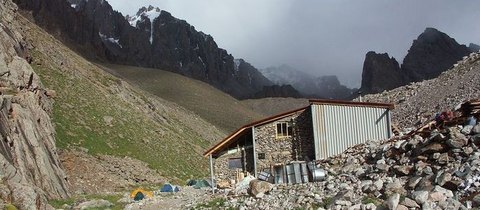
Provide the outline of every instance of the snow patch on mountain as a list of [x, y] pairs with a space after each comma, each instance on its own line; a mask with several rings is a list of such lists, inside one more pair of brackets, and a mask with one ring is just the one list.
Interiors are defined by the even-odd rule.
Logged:
[[156, 18], [160, 15], [162, 11], [158, 7], [154, 7], [150, 5], [148, 8], [144, 7], [143, 7], [139, 10], [135, 16], [127, 16], [126, 18], [130, 25], [134, 27], [136, 27], [138, 23], [139, 22], [143, 22], [144, 18], [148, 18], [150, 21], [150, 36], [149, 40], [152, 45], [153, 43], [153, 28], [154, 24], [153, 23]]
[[238, 72], [241, 61], [240, 59], [234, 59], [234, 70]]
[[107, 41], [115, 44], [121, 48], [123, 48], [123, 46], [119, 43], [119, 39], [116, 39], [112, 37], [108, 37], [100, 32], [99, 31], [99, 36], [102, 40], [103, 41]]

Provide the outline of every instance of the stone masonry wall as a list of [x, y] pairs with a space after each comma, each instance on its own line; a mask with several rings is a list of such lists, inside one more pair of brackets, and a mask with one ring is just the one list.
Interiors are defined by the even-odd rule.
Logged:
[[[310, 108], [295, 114], [267, 124], [255, 127], [257, 162], [257, 172], [260, 172], [264, 169], [268, 169], [275, 164], [287, 164], [292, 161], [299, 161], [314, 160], [314, 145], [311, 113]], [[231, 158], [242, 158], [243, 168], [240, 170], [244, 172], [254, 173], [253, 162], [253, 147], [245, 150], [241, 150], [235, 153], [221, 155], [214, 160], [214, 172], [216, 180], [228, 180], [235, 179], [237, 169], [228, 169], [228, 160]], [[278, 122], [293, 122], [293, 135], [288, 137], [276, 138], [276, 127]], [[260, 153], [264, 153], [265, 159], [259, 159]]]
[[[312, 124], [310, 110], [308, 109], [288, 117], [283, 118], [274, 122], [263, 125], [255, 128], [257, 158], [262, 155], [259, 154], [264, 153], [265, 159], [257, 159], [257, 170], [259, 173], [263, 169], [268, 169], [275, 164], [286, 164], [292, 161], [314, 160], [314, 146]], [[293, 135], [288, 137], [276, 138], [276, 127], [278, 122], [293, 122]]]
[[229, 169], [228, 164], [229, 159], [234, 158], [242, 158], [242, 165], [245, 167], [239, 170], [243, 172], [246, 174], [246, 172], [253, 174], [253, 148], [248, 148], [250, 149], [246, 149], [243, 151], [237, 151], [236, 153], [228, 154], [224, 154], [220, 156], [214, 160], [214, 172], [216, 180], [227, 180], [235, 179], [236, 177], [236, 169]]

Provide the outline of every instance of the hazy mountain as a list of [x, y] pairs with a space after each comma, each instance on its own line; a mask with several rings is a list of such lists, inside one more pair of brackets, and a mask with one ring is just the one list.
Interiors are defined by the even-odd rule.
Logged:
[[277, 67], [269, 67], [265, 69], [260, 70], [266, 77], [276, 84], [281, 85], [285, 85], [289, 84], [299, 91], [302, 94], [309, 97], [329, 98], [336, 99], [345, 99], [349, 98], [354, 90], [350, 89], [343, 85], [341, 85], [337, 77], [333, 75], [316, 77], [313, 76], [287, 65], [282, 65]]

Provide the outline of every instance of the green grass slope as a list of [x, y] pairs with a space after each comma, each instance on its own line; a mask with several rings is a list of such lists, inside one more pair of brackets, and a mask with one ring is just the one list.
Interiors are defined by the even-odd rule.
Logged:
[[191, 110], [207, 121], [215, 125], [226, 132], [231, 132], [237, 129], [243, 125], [262, 118], [266, 116], [254, 111], [229, 95], [203, 82], [196, 80], [174, 73], [157, 69], [144, 68], [109, 64], [103, 64], [103, 68], [107, 71], [122, 78], [130, 83], [155, 95], [183, 106], [187, 109]]
[[261, 99], [254, 99], [242, 100], [241, 103], [246, 106], [257, 112], [265, 115], [270, 116], [285, 112], [304, 107], [309, 105], [308, 99], [298, 98], [263, 98]]
[[192, 177], [200, 177], [208, 174], [208, 161], [201, 156], [205, 149], [215, 141], [225, 136], [223, 132], [193, 113], [175, 104], [152, 95], [131, 86], [119, 79], [105, 72], [96, 65], [89, 62], [66, 47], [60, 42], [26, 19], [21, 19], [22, 23], [25, 27], [24, 34], [29, 44], [29, 50], [33, 60], [32, 67], [41, 78], [45, 86], [56, 91], [53, 112], [53, 120], [55, 125], [57, 146], [66, 149], [76, 147], [83, 147], [88, 149], [91, 154], [106, 154], [120, 156], [128, 156], [147, 162], [151, 168], [156, 169], [164, 176], [172, 181], [183, 181]]

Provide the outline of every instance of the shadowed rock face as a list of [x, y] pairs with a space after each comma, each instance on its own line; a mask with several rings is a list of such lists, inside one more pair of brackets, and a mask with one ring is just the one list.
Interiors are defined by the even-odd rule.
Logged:
[[462, 59], [463, 56], [467, 55], [471, 52], [465, 45], [461, 45], [447, 35], [433, 28], [426, 28], [424, 32], [414, 41], [406, 56], [403, 61], [402, 69], [407, 75], [411, 81], [420, 81], [437, 77], [442, 72], [450, 68], [453, 64]]
[[49, 98], [54, 95], [53, 91], [45, 90], [39, 78], [25, 59], [29, 57], [26, 43], [19, 33], [19, 26], [15, 25], [17, 7], [9, 0], [0, 0], [0, 49], [0, 139], [0, 177], [1, 181], [0, 205], [2, 200], [9, 200], [20, 209], [44, 209], [48, 208], [47, 199], [57, 199], [69, 197], [65, 175], [60, 163], [55, 147], [54, 130], [50, 117], [53, 101]]
[[454, 39], [443, 33], [433, 28], [426, 28], [424, 32], [414, 41], [400, 68], [397, 61], [393, 57], [389, 58], [388, 54], [377, 54], [374, 52], [368, 52], [365, 58], [362, 75], [362, 83], [361, 90], [365, 93], [376, 93], [391, 89], [408, 84], [412, 82], [416, 82], [434, 78], [450, 68], [458, 61], [472, 51], [464, 45], [458, 44]]
[[472, 43], [470, 43], [468, 47], [472, 52], [479, 52], [480, 50], [480, 46], [476, 44]]
[[[40, 25], [59, 37], [70, 43], [79, 51], [89, 58], [120, 64], [164, 69], [206, 82], [219, 89], [237, 98], [247, 98], [261, 90], [263, 86], [273, 84], [252, 66], [241, 65], [236, 69], [233, 56], [223, 49], [219, 48], [211, 36], [198, 31], [184, 20], [180, 20], [174, 17], [169, 13], [153, 7], [141, 8], [135, 17], [124, 17], [121, 13], [114, 11], [106, 1], [100, 0], [51, 0], [47, 1], [35, 0], [15, 0], [22, 9], [31, 10], [36, 23]], [[245, 80], [243, 75], [250, 75], [251, 80]]]
[[406, 81], [405, 75], [401, 70], [399, 65], [395, 58], [390, 58], [387, 53], [379, 54], [371, 51], [366, 54], [366, 56], [363, 67], [362, 77], [361, 92], [366, 94], [370, 93], [374, 93], [381, 92], [385, 90], [389, 90], [403, 85], [407, 82]]

